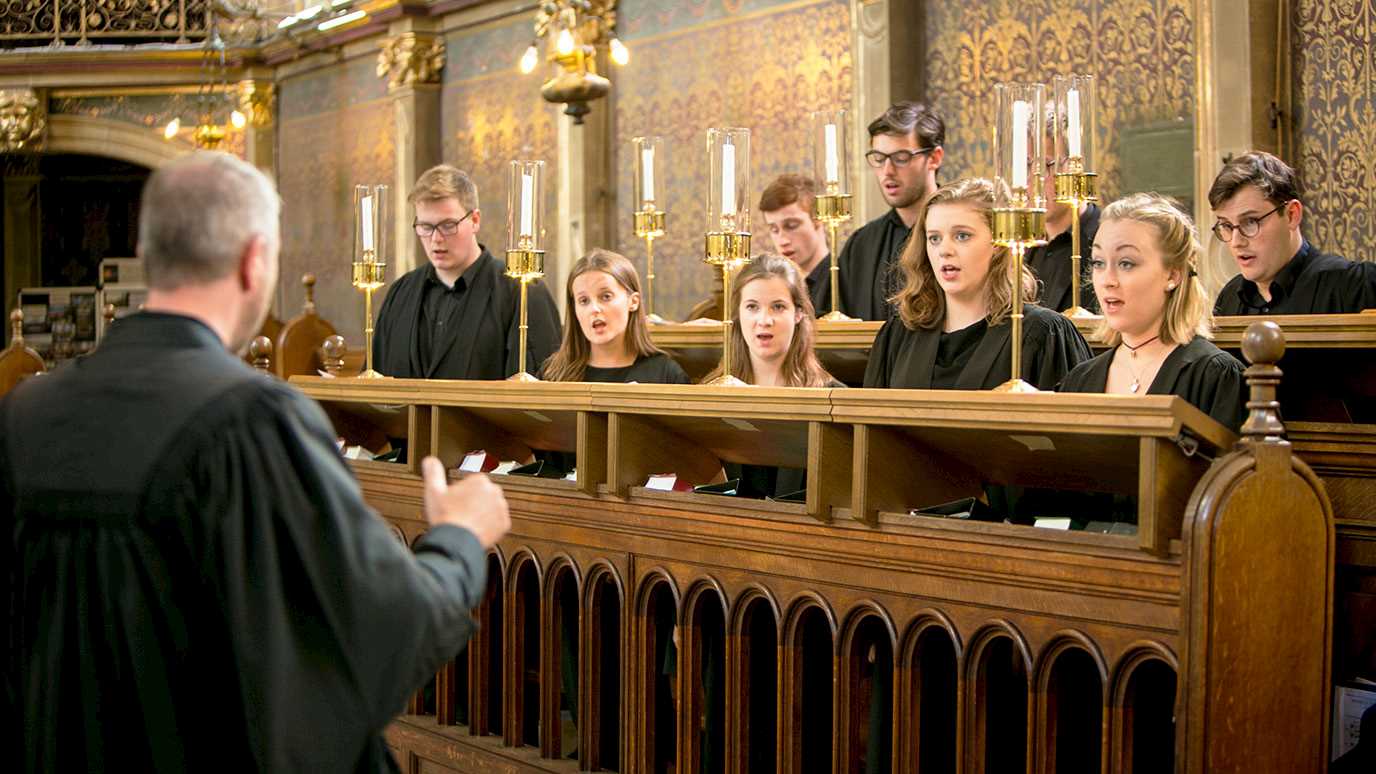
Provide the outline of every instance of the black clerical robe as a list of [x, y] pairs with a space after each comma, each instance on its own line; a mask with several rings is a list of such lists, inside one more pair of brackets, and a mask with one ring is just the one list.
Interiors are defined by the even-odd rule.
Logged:
[[[872, 347], [863, 383], [865, 387], [929, 389], [991, 390], [1011, 378], [1011, 320], [987, 327], [951, 384], [936, 384], [934, 378], [943, 333], [939, 328], [910, 330], [899, 317], [893, 317], [882, 327]], [[1063, 315], [1029, 303], [1024, 308], [1021, 378], [1039, 389], [1052, 390], [1073, 367], [1091, 357], [1090, 349], [1076, 327]]]
[[[1234, 356], [1221, 350], [1207, 339], [1196, 335], [1190, 342], [1171, 351], [1162, 364], [1145, 394], [1154, 395], [1178, 395], [1236, 433], [1246, 417], [1247, 386], [1243, 375], [1244, 367]], [[1072, 393], [1105, 393], [1110, 366], [1116, 350], [1110, 349], [1075, 367], [1063, 381], [1058, 391]]]
[[[373, 342], [375, 369], [387, 376], [440, 379], [502, 380], [523, 369], [519, 361], [520, 282], [504, 276], [505, 265], [484, 249], [479, 257], [460, 279], [466, 297], [454, 303], [457, 319], [440, 320], [444, 325], [431, 328], [424, 337], [419, 333], [428, 323], [424, 307], [428, 277], [434, 277], [434, 267], [428, 264], [399, 277], [391, 286], [378, 313]], [[552, 297], [542, 281], [532, 282], [528, 291], [528, 335], [526, 371], [537, 374], [540, 365], [558, 348], [561, 327], [559, 313]]]
[[1270, 284], [1271, 300], [1263, 300], [1255, 283], [1238, 274], [1227, 282], [1217, 297], [1214, 313], [1218, 315], [1266, 315], [1354, 313], [1376, 307], [1376, 263], [1349, 261], [1336, 255], [1322, 254], [1305, 239], [1296, 255], [1281, 270]]
[[372, 772], [394, 767], [380, 733], [414, 690], [461, 649], [475, 627], [468, 611], [479, 602], [485, 582], [486, 555], [472, 532], [453, 526], [435, 526], [408, 551], [364, 502], [322, 410], [290, 386], [257, 373], [227, 352], [215, 334], [198, 320], [143, 312], [120, 321], [91, 355], [45, 377], [28, 380], [0, 401], [0, 566], [5, 574], [6, 645], [2, 659], [6, 708], [4, 753], [10, 771], [102, 771], [179, 772], [206, 767], [229, 771]]
[[[850, 235], [839, 257], [841, 311], [854, 318], [866, 320], [887, 320], [894, 310], [888, 300], [901, 289], [902, 277], [897, 265], [903, 249], [911, 233], [911, 228], [904, 223], [897, 210], [892, 210], [864, 225]], [[831, 311], [828, 299], [825, 311]]]
[[[1072, 229], [1068, 229], [1050, 240], [1047, 244], [1033, 248], [1026, 254], [1026, 263], [1040, 283], [1039, 305], [1054, 311], [1065, 311], [1071, 307], [1072, 293], [1072, 262], [1073, 246]], [[1079, 216], [1081, 229], [1080, 239], [1081, 273], [1079, 280], [1081, 288], [1081, 307], [1097, 313], [1098, 307], [1089, 268], [1092, 245], [1099, 225], [1100, 209], [1090, 203]]]
[[815, 317], [819, 318], [831, 312], [831, 287], [830, 254], [826, 254], [822, 259], [805, 278], [806, 285], [809, 297], [813, 305]]
[[660, 353], [652, 355], [639, 357], [631, 366], [608, 368], [590, 366], [586, 367], [583, 381], [597, 383], [683, 384], [690, 384], [691, 380], [681, 366], [667, 354]]

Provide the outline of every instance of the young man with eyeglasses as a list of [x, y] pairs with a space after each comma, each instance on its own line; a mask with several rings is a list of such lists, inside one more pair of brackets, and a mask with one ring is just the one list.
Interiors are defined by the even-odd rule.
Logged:
[[1352, 313], [1376, 306], [1376, 263], [1351, 262], [1338, 256], [1323, 254], [1300, 234], [1303, 215], [1295, 171], [1276, 156], [1255, 150], [1229, 161], [1215, 179], [1208, 196], [1215, 219], [1212, 231], [1216, 238], [1227, 245], [1241, 272], [1222, 288], [1215, 303], [1215, 315], [1258, 315]]
[[925, 203], [937, 189], [936, 176], [944, 157], [944, 121], [936, 111], [921, 103], [904, 101], [894, 104], [868, 126], [871, 148], [864, 158], [874, 173], [884, 199], [893, 209], [853, 232], [839, 255], [841, 311], [852, 317], [867, 320], [887, 320], [893, 312], [888, 299], [897, 292], [900, 281], [896, 267], [898, 258]]
[[543, 361], [557, 349], [561, 326], [556, 304], [543, 282], [531, 284], [528, 301], [528, 363], [519, 364], [519, 282], [504, 275], [505, 265], [477, 241], [481, 218], [476, 186], [467, 174], [449, 165], [439, 165], [421, 174], [408, 198], [416, 210], [412, 227], [423, 246], [429, 263], [402, 276], [391, 285], [379, 312], [374, 335], [374, 367], [385, 375], [411, 378], [500, 380], [522, 370], [537, 374]]

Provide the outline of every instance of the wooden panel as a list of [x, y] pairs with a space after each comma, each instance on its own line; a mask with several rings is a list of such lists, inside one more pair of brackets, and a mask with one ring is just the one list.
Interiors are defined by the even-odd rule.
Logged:
[[674, 473], [694, 484], [709, 483], [723, 478], [720, 462], [714, 454], [670, 432], [653, 420], [635, 415], [612, 413], [608, 419], [608, 441], [609, 445], [608, 484], [617, 495], [625, 497], [630, 487], [642, 485], [652, 474]]
[[[901, 431], [886, 427], [855, 425], [853, 451], [854, 479], [851, 508], [851, 517], [872, 526], [877, 524], [879, 511], [906, 511], [911, 508], [936, 505], [962, 498], [982, 496], [981, 476], [976, 470], [942, 457]], [[901, 472], [893, 469], [892, 460], [904, 460], [904, 468]]]

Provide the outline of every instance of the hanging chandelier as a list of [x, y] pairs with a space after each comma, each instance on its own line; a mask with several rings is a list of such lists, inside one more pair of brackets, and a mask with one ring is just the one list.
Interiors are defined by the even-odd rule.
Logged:
[[539, 3], [534, 25], [535, 38], [520, 59], [520, 71], [526, 74], [533, 72], [540, 62], [540, 45], [546, 49], [545, 59], [556, 66], [556, 73], [541, 86], [541, 95], [548, 102], [567, 105], [564, 111], [578, 125], [590, 111], [589, 102], [603, 97], [610, 91], [610, 81], [597, 73], [596, 58], [599, 47], [607, 46], [612, 63], [624, 66], [629, 60], [629, 50], [613, 33], [616, 23], [615, 0], [543, 0]]

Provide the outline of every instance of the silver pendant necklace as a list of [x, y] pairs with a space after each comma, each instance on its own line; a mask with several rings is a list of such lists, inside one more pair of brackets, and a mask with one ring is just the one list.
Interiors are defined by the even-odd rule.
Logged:
[[[1136, 346], [1130, 345], [1123, 341], [1122, 346], [1128, 350], [1130, 354], [1130, 358], [1135, 360], [1137, 357], [1137, 351], [1159, 338], [1159, 334], [1147, 340], [1142, 342]], [[1131, 393], [1136, 394], [1140, 388], [1140, 380], [1141, 374], [1134, 372], [1132, 368], [1124, 360], [1124, 364], [1128, 369], [1133, 378], [1130, 388]], [[1144, 367], [1143, 371], [1147, 370]]]

